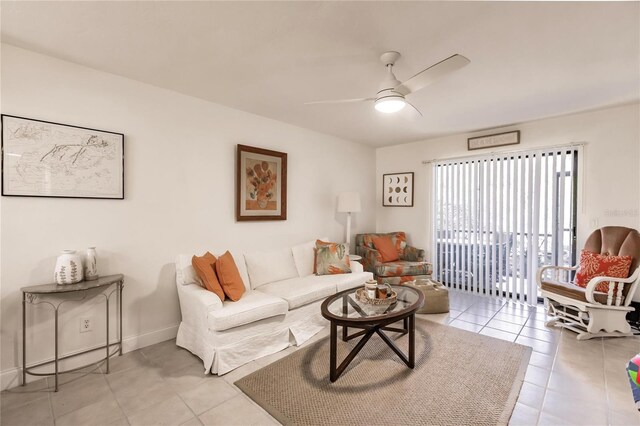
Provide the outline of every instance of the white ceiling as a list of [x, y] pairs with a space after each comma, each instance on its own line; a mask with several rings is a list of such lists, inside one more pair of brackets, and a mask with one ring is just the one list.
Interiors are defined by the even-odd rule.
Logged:
[[[640, 98], [640, 2], [619, 3], [402, 2], [2, 2], [1, 41], [274, 119], [354, 141], [380, 146], [425, 139], [438, 135], [489, 128], [636, 100]], [[394, 70], [400, 81], [457, 52], [471, 59], [471, 65], [407, 98], [425, 114], [422, 119], [412, 119], [404, 111], [396, 115], [378, 114], [370, 104], [302, 105], [307, 101], [374, 96], [385, 72], [377, 57], [388, 49], [403, 53]]]

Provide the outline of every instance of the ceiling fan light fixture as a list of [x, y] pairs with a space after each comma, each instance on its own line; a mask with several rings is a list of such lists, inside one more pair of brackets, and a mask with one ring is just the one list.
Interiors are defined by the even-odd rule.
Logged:
[[375, 100], [375, 109], [380, 112], [385, 113], [393, 113], [397, 112], [401, 110], [406, 106], [406, 102], [402, 96], [390, 96], [382, 98]]

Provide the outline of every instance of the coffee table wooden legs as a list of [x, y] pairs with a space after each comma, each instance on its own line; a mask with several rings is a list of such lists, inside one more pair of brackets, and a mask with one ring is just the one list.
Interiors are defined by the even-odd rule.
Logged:
[[[337, 341], [338, 335], [336, 322], [331, 321], [330, 338], [330, 381], [335, 382], [365, 345], [373, 334], [378, 334], [382, 339], [398, 356], [408, 367], [413, 369], [415, 366], [415, 315], [411, 315], [403, 319], [404, 329], [393, 328], [380, 325], [366, 326], [362, 326], [363, 330], [349, 336], [347, 326], [343, 326], [342, 340], [346, 341], [359, 336], [363, 336], [338, 367], [337, 365]], [[407, 357], [383, 331], [390, 331], [404, 333], [408, 333], [409, 343], [409, 352]]]
[[[409, 337], [408, 335], [409, 341], [409, 361], [408, 366], [413, 369], [415, 366], [415, 315], [411, 315], [408, 319]], [[407, 319], [405, 317], [405, 322]]]

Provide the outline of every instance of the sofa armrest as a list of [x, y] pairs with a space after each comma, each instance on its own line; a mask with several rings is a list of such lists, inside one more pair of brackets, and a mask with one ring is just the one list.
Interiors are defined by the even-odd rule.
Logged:
[[414, 247], [407, 245], [404, 250], [404, 253], [401, 260], [416, 262], [425, 262], [426, 254], [425, 250]]
[[223, 304], [219, 297], [215, 294], [197, 284], [193, 284], [179, 285], [177, 287], [182, 317], [182, 321], [192, 325], [206, 322], [209, 312], [216, 310], [222, 309]]
[[364, 272], [364, 270], [363, 266], [360, 262], [352, 260], [350, 260], [350, 264], [351, 272], [354, 273], [360, 273]]
[[381, 255], [377, 250], [370, 248], [366, 246], [357, 246], [357, 254], [362, 257], [363, 266], [365, 271], [375, 273], [375, 268], [377, 264], [382, 262]]

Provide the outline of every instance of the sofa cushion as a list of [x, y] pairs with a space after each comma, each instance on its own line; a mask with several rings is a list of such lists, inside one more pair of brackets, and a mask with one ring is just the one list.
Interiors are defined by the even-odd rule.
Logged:
[[[294, 246], [291, 249], [295, 264], [298, 272], [298, 276], [303, 277], [314, 274], [315, 262], [315, 252], [314, 252], [316, 240], [311, 241]], [[329, 239], [326, 237], [318, 239], [324, 241]]]
[[265, 284], [292, 278], [298, 277], [298, 273], [291, 249], [290, 248], [246, 254], [244, 255], [251, 284], [251, 288], [255, 289]]
[[399, 260], [398, 251], [390, 237], [385, 236], [372, 239], [375, 249], [379, 252], [383, 262], [391, 262]]
[[225, 294], [216, 274], [215, 265], [217, 261], [216, 257], [207, 251], [204, 255], [199, 257], [194, 255], [192, 258], [192, 265], [200, 281], [206, 289], [214, 293], [223, 301], [225, 300]]
[[178, 285], [187, 285], [195, 283], [202, 286], [192, 265], [192, 256], [185, 254], [179, 254], [176, 258], [175, 264], [176, 270], [176, 281]]
[[336, 286], [336, 292], [340, 292], [349, 289], [363, 286], [367, 280], [373, 279], [373, 274], [369, 272], [362, 272], [360, 267], [360, 272], [354, 272], [346, 274], [333, 275], [315, 276], [313, 277], [314, 281], [322, 283], [330, 283]]
[[430, 275], [432, 272], [430, 263], [424, 262], [397, 261], [395, 262], [380, 263], [375, 266], [375, 271], [377, 276], [386, 277], [412, 275]]
[[266, 284], [260, 287], [257, 291], [263, 292], [270, 295], [284, 299], [288, 302], [289, 309], [293, 309], [324, 298], [336, 293], [336, 280], [318, 280], [319, 277], [313, 275], [301, 278], [300, 277]]
[[237, 302], [225, 301], [222, 308], [208, 312], [208, 322], [210, 330], [221, 331], [257, 321], [274, 316], [287, 314], [288, 309], [288, 305], [286, 301], [280, 298], [272, 296], [263, 292], [247, 290]]
[[315, 273], [318, 275], [326, 275], [350, 273], [349, 247], [348, 244], [340, 243], [328, 243], [318, 240], [316, 241], [315, 256]]
[[230, 252], [226, 251], [222, 256], [220, 256], [215, 264], [215, 270], [221, 286], [226, 296], [233, 301], [238, 301], [246, 290], [246, 288], [234, 259]]
[[231, 254], [237, 267], [243, 282], [247, 291], [251, 289], [249, 276], [247, 270], [245, 259], [243, 254], [234, 252], [231, 252]]
[[357, 238], [356, 244], [366, 246], [375, 250], [375, 246], [372, 239], [385, 236], [390, 237], [398, 252], [401, 259], [404, 254], [404, 250], [407, 245], [406, 240], [406, 234], [403, 232], [390, 232], [392, 233], [380, 234], [360, 234], [357, 236], [362, 235], [360, 243], [360, 238]]
[[[588, 303], [586, 296], [586, 289], [571, 283], [564, 283], [547, 280], [541, 282], [541, 290], [546, 291], [570, 298], [586, 303]], [[608, 294], [595, 291], [594, 294], [594, 299], [601, 304], [607, 304]]]
[[[576, 285], [586, 288], [588, 284], [593, 278], [603, 276], [615, 278], [627, 278], [629, 275], [629, 271], [632, 261], [632, 256], [614, 256], [607, 253], [603, 254], [582, 250], [580, 258], [579, 267], [575, 277], [575, 281]], [[597, 284], [595, 290], [601, 292], [609, 292], [609, 282], [605, 281]]]

